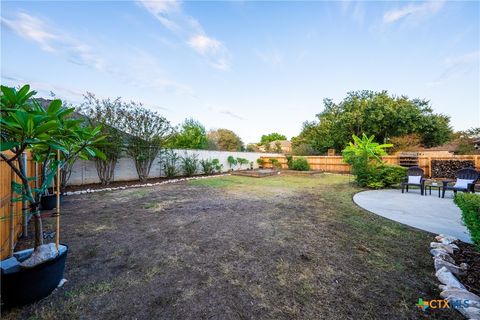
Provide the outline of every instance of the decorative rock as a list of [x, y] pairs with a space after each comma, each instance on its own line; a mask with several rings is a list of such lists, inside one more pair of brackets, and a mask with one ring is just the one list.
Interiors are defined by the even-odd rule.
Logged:
[[458, 250], [458, 248], [456, 245], [452, 244], [447, 245], [442, 243], [432, 242], [429, 246], [433, 249], [441, 249], [446, 251], [447, 253], [452, 254], [453, 254], [454, 250]]
[[454, 264], [443, 260], [439, 258], [435, 258], [434, 261], [434, 266], [436, 271], [440, 270], [443, 267], [447, 268], [449, 271], [458, 276], [459, 275], [464, 274], [467, 269], [467, 265], [465, 264], [461, 264], [461, 266], [457, 266]]
[[430, 251], [431, 255], [435, 257], [444, 255], [448, 255], [447, 251], [446, 251], [443, 249], [433, 249], [431, 250]]
[[437, 271], [435, 275], [439, 280], [442, 283], [450, 287], [454, 287], [458, 288], [465, 289], [465, 288], [458, 280], [446, 267], [442, 267]]
[[441, 293], [440, 295], [444, 298], [450, 300], [469, 300], [469, 304], [470, 306], [480, 308], [480, 297], [472, 293], [467, 290], [456, 288], [449, 287], [447, 286]]
[[228, 174], [222, 174], [210, 176], [195, 177], [185, 178], [174, 179], [161, 182], [141, 184], [126, 186], [114, 187], [98, 189], [90, 189], [70, 192], [66, 192], [63, 194], [67, 196], [70, 195], [74, 195], [90, 193], [109, 191], [122, 190], [133, 188], [142, 188], [161, 185], [169, 184], [184, 181], [204, 179], [231, 175], [227, 173]]
[[63, 286], [67, 281], [66, 279], [61, 279], [58, 285], [57, 284], [57, 288], [59, 288]]
[[58, 254], [58, 252], [54, 243], [48, 243], [50, 244], [45, 244], [38, 247], [37, 250], [34, 250], [31, 256], [27, 259], [21, 263], [20, 262], [21, 267], [30, 268], [49, 260], [54, 259]]
[[440, 259], [455, 265], [455, 261], [454, 260], [451, 256], [446, 253], [442, 254], [440, 253], [433, 257], [435, 259]]
[[455, 237], [441, 234], [437, 236], [434, 238], [438, 241], [439, 241], [444, 244], [449, 244], [454, 243], [452, 242], [459, 240], [455, 238]]

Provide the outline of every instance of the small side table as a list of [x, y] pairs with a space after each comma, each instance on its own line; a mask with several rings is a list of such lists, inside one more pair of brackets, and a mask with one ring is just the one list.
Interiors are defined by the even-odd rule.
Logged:
[[432, 188], [435, 189], [435, 188], [438, 189], [438, 196], [440, 199], [441, 195], [441, 191], [443, 187], [443, 183], [437, 181], [433, 181], [429, 183], [424, 185], [424, 193], [425, 197], [427, 194], [427, 190], [429, 190], [429, 195], [433, 194], [432, 193]]

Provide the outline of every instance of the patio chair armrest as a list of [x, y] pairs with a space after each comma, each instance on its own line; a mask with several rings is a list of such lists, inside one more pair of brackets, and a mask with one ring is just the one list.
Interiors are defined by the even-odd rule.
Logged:
[[448, 179], [450, 180], [444, 180], [442, 181], [443, 185], [443, 186], [447, 186], [449, 184], [447, 183], [456, 182], [456, 180]]

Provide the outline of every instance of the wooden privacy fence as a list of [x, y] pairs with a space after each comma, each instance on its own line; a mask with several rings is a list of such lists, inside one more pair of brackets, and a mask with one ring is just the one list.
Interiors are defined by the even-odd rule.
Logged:
[[[0, 259], [6, 258], [9, 254], [19, 236], [22, 232], [23, 222], [22, 205], [22, 201], [11, 203], [12, 190], [11, 186], [12, 178], [16, 182], [20, 183], [20, 179], [14, 175], [8, 164], [2, 159], [0, 161]], [[35, 176], [35, 163], [32, 159], [30, 153], [27, 153], [27, 172], [29, 177]], [[32, 187], [35, 183], [32, 180]], [[13, 232], [14, 237], [10, 237]], [[14, 195], [14, 197], [18, 197], [18, 195]]]
[[[311, 170], [335, 173], [350, 173], [351, 169], [349, 165], [343, 162], [343, 156], [305, 156], [311, 168]], [[452, 155], [448, 156], [418, 156], [418, 164], [424, 171], [429, 178], [431, 175], [431, 160], [469, 160], [473, 162], [476, 169], [480, 171], [480, 155]], [[284, 169], [288, 169], [287, 160], [284, 156], [277, 156], [275, 157], [261, 157], [265, 162], [265, 167], [269, 168], [273, 167], [270, 159], [277, 159]], [[398, 165], [400, 162], [400, 157], [395, 155], [396, 156], [386, 156], [382, 158], [385, 163]], [[294, 159], [299, 157], [293, 156]]]

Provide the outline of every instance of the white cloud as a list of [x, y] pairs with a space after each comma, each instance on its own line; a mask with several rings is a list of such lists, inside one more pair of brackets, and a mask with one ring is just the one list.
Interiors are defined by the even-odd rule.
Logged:
[[20, 11], [13, 19], [1, 18], [1, 24], [20, 36], [28, 40], [36, 42], [42, 50], [59, 55], [65, 56], [70, 62], [81, 65], [85, 65], [100, 70], [104, 67], [104, 62], [99, 56], [95, 55], [89, 46], [68, 34], [57, 30], [61, 30], [50, 25], [45, 21], [39, 18]]
[[[24, 13], [18, 13], [15, 18], [9, 19], [1, 17], [2, 26], [6, 27], [25, 39], [33, 41], [39, 45], [41, 49], [56, 55], [62, 56], [68, 61], [74, 64], [90, 67], [96, 70], [110, 75], [124, 83], [138, 87], [157, 90], [164, 92], [169, 92], [181, 95], [193, 95], [191, 88], [171, 80], [162, 68], [155, 56], [136, 48], [122, 48], [122, 50], [113, 50], [109, 48], [101, 53], [102, 48], [97, 47], [95, 52], [90, 45], [65, 32], [56, 31], [62, 30], [61, 26], [52, 25], [37, 17]], [[65, 92], [65, 87], [60, 89]]]
[[186, 43], [185, 44], [204, 57], [212, 67], [222, 70], [227, 70], [230, 68], [231, 54], [223, 43], [219, 40], [207, 35], [200, 23], [197, 20], [183, 12], [180, 1], [158, 1], [138, 0], [137, 3], [151, 14], [166, 28], [172, 31]]
[[[476, 70], [478, 72], [479, 68], [480, 58], [480, 50], [460, 55], [448, 57], [443, 62], [444, 69], [442, 72], [434, 81], [427, 83], [427, 87], [433, 87], [441, 85], [445, 83], [451, 79], [457, 78]], [[476, 64], [476, 68], [472, 67]]]
[[431, 1], [420, 3], [410, 4], [401, 8], [391, 10], [386, 12], [383, 17], [383, 22], [387, 24], [389, 23], [393, 23], [400, 20], [405, 19], [412, 21], [426, 17], [435, 14], [443, 8], [445, 1], [441, 0], [442, 1]]
[[218, 40], [210, 38], [204, 35], [200, 34], [194, 36], [187, 42], [189, 46], [201, 54], [206, 55], [204, 54], [214, 53], [218, 51], [222, 45]]

